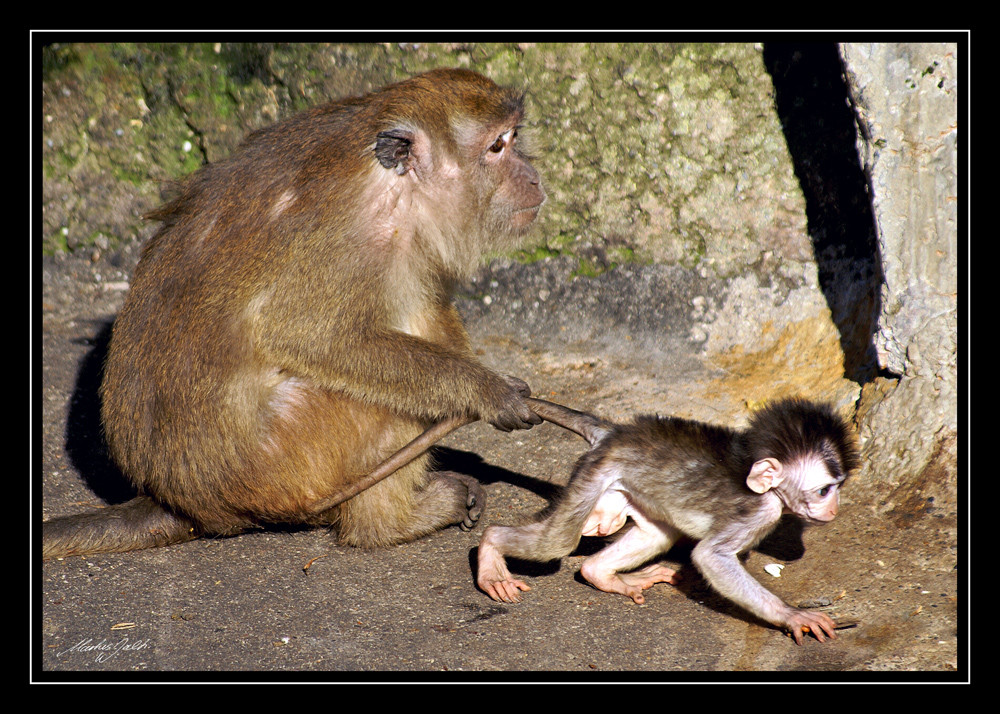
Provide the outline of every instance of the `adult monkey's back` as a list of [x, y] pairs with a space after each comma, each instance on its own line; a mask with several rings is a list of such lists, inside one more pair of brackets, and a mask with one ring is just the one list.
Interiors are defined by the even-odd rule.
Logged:
[[475, 479], [449, 472], [429, 472], [425, 455], [337, 508], [317, 516], [310, 506], [348, 487], [432, 422], [459, 414], [482, 419], [503, 430], [529, 428], [540, 421], [525, 402], [526, 384], [490, 371], [477, 361], [451, 298], [455, 282], [469, 274], [485, 251], [510, 247], [528, 231], [546, 197], [537, 173], [517, 146], [517, 131], [523, 116], [522, 95], [466, 70], [435, 70], [366, 95], [320, 106], [250, 135], [230, 158], [207, 166], [189, 178], [179, 196], [150, 215], [164, 224], [146, 245], [112, 335], [102, 387], [102, 418], [111, 455], [141, 494], [128, 503], [43, 524], [43, 556], [125, 551], [183, 541], [205, 534], [230, 534], [266, 522], [336, 524], [341, 542], [358, 545], [384, 545], [413, 539], [450, 524], [474, 525], [485, 501]]

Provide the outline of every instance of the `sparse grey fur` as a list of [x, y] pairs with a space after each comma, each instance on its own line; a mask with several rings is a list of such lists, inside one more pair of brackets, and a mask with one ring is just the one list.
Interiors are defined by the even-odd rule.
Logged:
[[482, 534], [477, 582], [494, 599], [515, 603], [529, 586], [512, 577], [504, 561], [505, 556], [544, 562], [565, 556], [576, 548], [582, 535], [621, 535], [603, 550], [585, 559], [580, 573], [599, 589], [624, 594], [638, 603], [644, 602], [643, 590], [658, 582], [675, 582], [675, 571], [657, 563], [641, 567], [667, 551], [682, 534], [700, 540], [691, 555], [696, 566], [718, 592], [768, 622], [789, 629], [798, 643], [806, 629], [821, 641], [834, 635], [834, 623], [826, 614], [791, 608], [757, 582], [741, 565], [738, 555], [755, 545], [776, 526], [783, 512], [791, 512], [811, 523], [827, 522], [837, 514], [837, 490], [858, 462], [856, 447], [848, 426], [828, 406], [791, 398], [757, 411], [744, 431], [669, 417], [641, 416], [627, 424], [614, 424], [554, 404], [529, 401], [536, 414], [586, 437], [592, 448], [579, 459], [572, 477], [559, 500], [533, 523], [517, 527], [491, 526]]

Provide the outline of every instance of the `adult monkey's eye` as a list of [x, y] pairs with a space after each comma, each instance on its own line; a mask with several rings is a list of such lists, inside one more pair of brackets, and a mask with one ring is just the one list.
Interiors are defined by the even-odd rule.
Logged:
[[490, 152], [497, 153], [501, 152], [516, 135], [516, 129], [513, 129], [499, 136], [493, 144], [489, 148]]

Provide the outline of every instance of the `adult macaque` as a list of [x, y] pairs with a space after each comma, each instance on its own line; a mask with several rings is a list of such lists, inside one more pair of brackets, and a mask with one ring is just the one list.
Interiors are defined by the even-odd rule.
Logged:
[[835, 623], [827, 614], [791, 607], [758, 583], [744, 568], [737, 556], [755, 545], [775, 527], [783, 513], [793, 513], [810, 523], [827, 523], [838, 514], [838, 489], [859, 461], [855, 443], [846, 424], [829, 407], [800, 400], [783, 400], [754, 413], [746, 430], [740, 431], [677, 418], [641, 416], [629, 424], [618, 425], [551, 403], [529, 398], [532, 409], [547, 420], [583, 435], [592, 447], [580, 460], [560, 500], [539, 521], [518, 527], [491, 526], [484, 531], [478, 551], [477, 585], [493, 599], [515, 603], [530, 586], [510, 574], [504, 556], [539, 561], [557, 560], [575, 550], [582, 536], [604, 536], [621, 530], [629, 518], [632, 522], [613, 543], [583, 561], [581, 574], [600, 590], [624, 594], [637, 603], [644, 603], [643, 591], [658, 582], [675, 582], [675, 570], [651, 561], [667, 551], [682, 534], [699, 540], [691, 555], [694, 563], [715, 590], [767, 622], [788, 629], [800, 645], [805, 628], [821, 641], [834, 636]]
[[266, 522], [336, 524], [341, 542], [367, 547], [408, 541], [450, 524], [475, 525], [484, 504], [484, 492], [473, 478], [450, 472], [430, 472], [424, 455], [338, 507], [318, 512], [312, 507], [341, 492], [433, 422], [461, 416], [482, 419], [503, 430], [530, 428], [542, 420], [527, 405], [528, 385], [488, 370], [476, 359], [451, 298], [455, 282], [469, 274], [485, 251], [512, 247], [533, 223], [546, 196], [537, 173], [517, 144], [523, 112], [522, 95], [467, 70], [435, 70], [369, 94], [321, 106], [249, 135], [231, 158], [206, 166], [189, 178], [179, 196], [149, 215], [163, 224], [146, 246], [112, 333], [102, 390], [102, 419], [111, 455], [142, 494], [128, 503], [43, 524], [43, 556], [125, 551], [185, 541], [203, 534], [231, 534]]

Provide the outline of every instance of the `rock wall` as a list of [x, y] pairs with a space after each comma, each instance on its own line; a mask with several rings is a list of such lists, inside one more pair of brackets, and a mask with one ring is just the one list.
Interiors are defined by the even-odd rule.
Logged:
[[613, 355], [649, 364], [648, 388], [611, 391], [604, 401], [616, 413], [641, 408], [730, 421], [765, 399], [795, 393], [831, 399], [858, 419], [869, 465], [859, 480], [893, 505], [895, 484], [921, 483], [925, 473], [942, 474], [953, 485], [957, 423], [957, 46], [953, 44], [633, 43], [452, 43], [439, 44], [51, 44], [41, 51], [42, 165], [41, 249], [56, 257], [83, 252], [92, 260], [95, 290], [125, 290], [142, 242], [154, 228], [140, 217], [160, 200], [161, 186], [229, 153], [245, 133], [327, 99], [363, 91], [435, 66], [466, 66], [528, 91], [528, 126], [550, 198], [535, 232], [536, 246], [494, 267], [469, 288], [464, 313], [552, 354]]
[[[924, 488], [932, 500], [942, 483], [954, 488], [953, 478], [941, 478], [941, 471], [954, 472], [958, 427], [958, 209], [960, 199], [958, 183], [958, 104], [968, 98], [959, 96], [957, 44], [877, 44], [842, 44], [841, 51], [858, 120], [858, 153], [872, 189], [872, 203], [883, 276], [875, 344], [881, 375], [864, 387], [858, 418], [863, 434], [870, 478], [889, 486], [902, 483], [905, 493]], [[898, 499], [889, 494], [885, 506], [893, 506]]]

